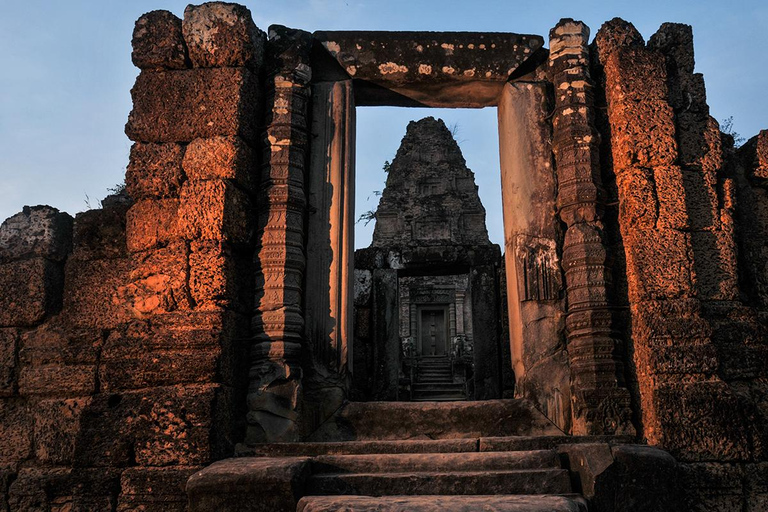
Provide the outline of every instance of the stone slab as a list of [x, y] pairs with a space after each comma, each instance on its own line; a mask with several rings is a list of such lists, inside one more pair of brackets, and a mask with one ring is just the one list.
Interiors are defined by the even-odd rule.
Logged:
[[406, 106], [479, 107], [496, 105], [503, 86], [511, 75], [545, 45], [542, 36], [505, 33], [437, 32], [317, 31], [312, 36], [327, 52], [326, 58], [344, 73], [356, 81], [356, 104], [360, 106], [381, 105]]
[[297, 507], [297, 512], [328, 512], [342, 510], [353, 512], [466, 512], [477, 510], [492, 512], [587, 512], [587, 506], [583, 499], [575, 497], [555, 496], [508, 495], [495, 495], [491, 496], [396, 496], [377, 497], [361, 496], [313, 496], [302, 498]]
[[221, 512], [250, 512], [274, 510], [292, 511], [303, 494], [305, 482], [309, 474], [309, 459], [297, 457], [287, 458], [248, 458], [228, 459], [217, 462], [191, 476], [187, 483], [186, 489], [189, 500], [189, 512], [207, 512], [214, 510]]
[[558, 435], [563, 433], [525, 400], [488, 400], [473, 402], [350, 402], [333, 418], [311, 436], [310, 441], [331, 441], [409, 439], [450, 439], [514, 435]]
[[240, 447], [241, 455], [274, 457], [281, 456], [301, 456], [361, 454], [402, 453], [439, 453], [476, 452], [478, 447], [478, 439], [465, 439], [421, 440], [396, 440], [368, 441], [307, 443], [271, 443]]
[[325, 495], [364, 495], [371, 496], [394, 495], [440, 495], [447, 494], [470, 495], [495, 494], [560, 494], [572, 492], [568, 471], [560, 469], [538, 469], [534, 470], [473, 471], [437, 472], [365, 473], [343, 474], [317, 474], [310, 477], [307, 483], [307, 493]]
[[313, 458], [312, 463], [313, 473], [361, 473], [461, 471], [541, 469], [560, 469], [560, 462], [554, 450], [537, 450], [535, 451], [455, 453], [433, 454], [382, 454], [360, 455], [326, 455]]

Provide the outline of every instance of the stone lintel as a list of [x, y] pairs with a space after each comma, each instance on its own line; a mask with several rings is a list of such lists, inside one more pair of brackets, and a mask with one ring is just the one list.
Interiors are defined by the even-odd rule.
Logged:
[[503, 86], [516, 71], [544, 47], [542, 36], [504, 33], [440, 32], [318, 31], [314, 33], [315, 47], [323, 48], [355, 83], [355, 101], [358, 106], [419, 106], [469, 108], [479, 108], [496, 105]]

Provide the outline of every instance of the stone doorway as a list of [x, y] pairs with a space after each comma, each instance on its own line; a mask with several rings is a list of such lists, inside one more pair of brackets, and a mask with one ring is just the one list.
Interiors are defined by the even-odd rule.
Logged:
[[418, 307], [418, 322], [419, 320], [418, 336], [416, 344], [416, 358], [429, 357], [440, 357], [445, 358], [448, 354], [448, 323], [447, 306], [439, 306], [431, 305]]
[[[354, 369], [361, 359], [352, 349], [353, 324], [365, 326], [365, 320], [353, 322], [353, 293], [356, 277], [353, 249], [355, 128], [357, 107], [372, 106], [474, 108], [497, 107], [504, 228], [504, 277], [497, 275], [477, 253], [458, 254], [449, 273], [470, 271], [472, 302], [481, 305], [489, 301], [482, 294], [496, 286], [506, 296], [508, 329], [499, 335], [508, 343], [516, 397], [530, 398], [545, 415], [556, 420], [561, 430], [570, 431], [572, 414], [585, 419], [594, 401], [586, 390], [579, 391], [577, 411], [571, 411], [571, 371], [566, 341], [583, 335], [574, 323], [566, 333], [565, 286], [561, 255], [565, 251], [572, 260], [591, 238], [580, 240], [578, 229], [565, 238], [559, 211], [569, 212], [593, 196], [579, 196], [574, 202], [555, 204], [583, 182], [582, 178], [555, 180], [553, 143], [570, 137], [563, 127], [557, 140], [550, 120], [556, 103], [544, 73], [549, 58], [541, 37], [516, 34], [433, 33], [426, 35], [404, 32], [317, 32], [312, 35], [312, 87], [309, 204], [306, 283], [304, 297], [313, 297], [306, 303], [305, 326], [321, 385], [337, 390], [362, 374]], [[380, 319], [375, 335], [398, 336], [398, 279], [403, 268], [411, 272], [417, 269], [403, 265], [403, 255], [384, 252], [370, 255], [375, 271], [365, 278], [372, 288], [384, 283], [389, 292], [373, 296]], [[481, 400], [504, 397], [498, 358], [473, 354], [474, 373], [488, 376], [474, 381], [472, 398]], [[369, 400], [397, 400], [401, 367], [382, 365], [364, 377], [375, 394]], [[493, 323], [486, 308], [472, 306], [474, 337]], [[571, 354], [580, 366], [574, 370], [591, 372], [593, 358]], [[331, 382], [324, 367], [337, 372], [343, 386]], [[583, 288], [577, 284], [568, 300], [578, 299]], [[584, 161], [578, 152], [571, 163], [581, 169]], [[401, 351], [401, 345], [391, 342], [386, 350]], [[588, 137], [578, 144], [594, 145], [594, 137]], [[308, 389], [315, 386], [311, 378], [303, 379]], [[425, 251], [425, 265], [433, 257]], [[367, 328], [375, 326], [369, 316]]]

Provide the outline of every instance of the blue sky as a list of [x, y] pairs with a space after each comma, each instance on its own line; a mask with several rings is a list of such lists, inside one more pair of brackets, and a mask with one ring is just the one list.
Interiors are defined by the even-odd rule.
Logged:
[[[130, 107], [130, 89], [138, 71], [130, 63], [130, 42], [134, 21], [147, 10], [167, 9], [182, 17], [187, 2], [155, 0], [28, 0], [22, 1], [0, 0], [0, 143], [0, 220], [20, 210], [23, 205], [50, 204], [73, 215], [87, 208], [87, 197], [93, 207], [109, 188], [122, 181], [131, 144], [122, 132]], [[712, 114], [719, 120], [733, 115], [735, 130], [749, 138], [768, 125], [768, 98], [765, 94], [768, 61], [768, 2], [678, 1], [522, 1], [345, 0], [243, 1], [251, 10], [257, 25], [264, 30], [272, 23], [312, 30], [451, 30], [519, 32], [546, 35], [562, 16], [581, 19], [591, 27], [593, 36], [603, 21], [619, 16], [634, 23], [646, 39], [665, 21], [689, 23], [694, 27], [697, 72], [704, 72]], [[377, 199], [370, 193], [383, 187], [382, 163], [394, 155], [409, 120], [433, 114], [450, 124], [458, 123], [462, 150], [470, 168], [475, 171], [489, 218], [489, 231], [494, 242], [501, 243], [498, 158], [495, 109], [453, 110], [358, 108], [357, 167], [358, 213], [375, 207]], [[357, 246], [368, 245], [372, 226], [358, 225]]]

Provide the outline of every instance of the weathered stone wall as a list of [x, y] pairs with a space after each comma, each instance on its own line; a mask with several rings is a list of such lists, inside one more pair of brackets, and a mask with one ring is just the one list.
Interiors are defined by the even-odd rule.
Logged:
[[[647, 45], [632, 25], [617, 19], [605, 24], [596, 37], [596, 72], [604, 74], [612, 156], [619, 203], [618, 217], [626, 259], [627, 292], [631, 317], [631, 342], [639, 394], [639, 425], [643, 437], [684, 461], [684, 484], [692, 510], [732, 509], [757, 510], [765, 506], [766, 437], [765, 328], [758, 310], [759, 300], [748, 300], [739, 287], [739, 272], [757, 277], [755, 263], [738, 266], [735, 219], [743, 220], [747, 235], [752, 231], [750, 214], [760, 203], [749, 198], [757, 190], [746, 177], [754, 167], [741, 171], [741, 196], [748, 200], [737, 205], [733, 163], [716, 121], [709, 114], [701, 75], [694, 73], [692, 30], [688, 25], [664, 24]], [[745, 250], [760, 250], [760, 238], [741, 243]]]
[[244, 438], [248, 348], [255, 281], [252, 271], [254, 233], [253, 210], [257, 181], [262, 69], [265, 37], [254, 25], [247, 9], [229, 3], [187, 7], [183, 21], [166, 11], [154, 11], [139, 18], [133, 35], [133, 61], [141, 70], [132, 92], [134, 107], [125, 130], [134, 143], [126, 175], [126, 190], [132, 201], [111, 198], [102, 209], [78, 214], [72, 233], [72, 218], [47, 207], [28, 208], [2, 225], [0, 236], [2, 304], [0, 322], [5, 354], [2, 429], [3, 501], [8, 510], [186, 510], [185, 482], [193, 472], [234, 452], [234, 444]]

